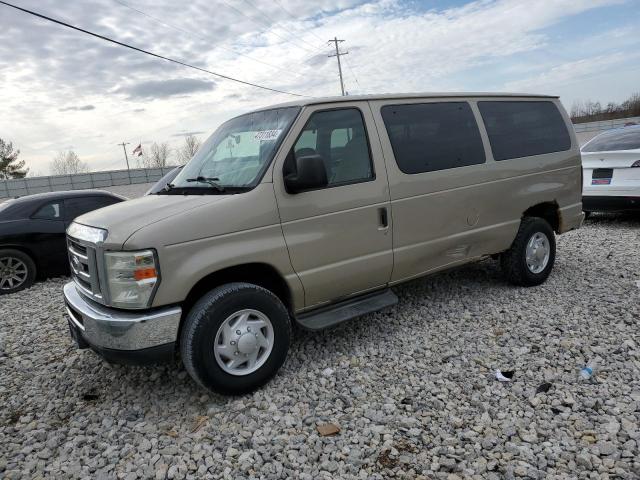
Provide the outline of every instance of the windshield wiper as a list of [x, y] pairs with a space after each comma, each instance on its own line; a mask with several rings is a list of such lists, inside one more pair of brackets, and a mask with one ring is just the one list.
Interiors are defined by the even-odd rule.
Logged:
[[186, 179], [187, 182], [196, 182], [205, 183], [216, 189], [216, 190], [220, 192], [224, 192], [225, 188], [219, 184], [218, 185], [219, 178], [215, 177], [207, 177], [199, 176], [195, 178]]

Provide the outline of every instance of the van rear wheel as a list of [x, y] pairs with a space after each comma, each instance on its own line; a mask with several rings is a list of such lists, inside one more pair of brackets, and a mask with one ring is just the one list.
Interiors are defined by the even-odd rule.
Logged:
[[263, 385], [274, 376], [286, 359], [291, 337], [291, 326], [288, 311], [279, 299], [271, 292], [256, 285], [245, 283], [231, 283], [214, 289], [198, 301], [188, 314], [180, 336], [180, 348], [182, 360], [191, 377], [205, 388], [223, 394], [240, 394], [249, 392]]
[[519, 286], [532, 286], [539, 285], [547, 279], [554, 265], [556, 249], [554, 231], [547, 221], [538, 217], [524, 217], [511, 248], [501, 255], [501, 267], [508, 281]]

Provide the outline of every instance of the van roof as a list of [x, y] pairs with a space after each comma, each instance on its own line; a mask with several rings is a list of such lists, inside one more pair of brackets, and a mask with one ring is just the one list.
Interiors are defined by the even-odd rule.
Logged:
[[301, 98], [293, 101], [272, 105], [254, 110], [259, 111], [285, 107], [314, 105], [326, 103], [379, 100], [394, 99], [439, 98], [450, 98], [455, 97], [466, 98], [470, 97], [503, 98], [517, 97], [538, 98], [560, 98], [556, 96], [536, 94], [517, 93], [477, 92], [419, 92], [415, 93], [376, 94], [362, 95], [334, 96]]

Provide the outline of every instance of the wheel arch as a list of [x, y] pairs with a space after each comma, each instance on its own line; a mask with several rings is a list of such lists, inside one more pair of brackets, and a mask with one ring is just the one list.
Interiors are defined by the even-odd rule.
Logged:
[[19, 251], [30, 257], [34, 263], [36, 267], [38, 274], [41, 267], [40, 260], [38, 256], [29, 248], [19, 244], [15, 245], [16, 244], [0, 244], [0, 250], [10, 249]]
[[243, 282], [255, 284], [270, 291], [279, 298], [290, 313], [293, 313], [293, 300], [291, 290], [284, 277], [276, 268], [269, 264], [265, 263], [246, 263], [225, 268], [218, 270], [207, 275], [201, 279], [192, 287], [183, 303], [183, 316], [187, 314], [191, 308], [204, 294], [213, 289], [224, 284], [234, 282]]
[[530, 207], [523, 213], [522, 218], [529, 217], [538, 217], [547, 221], [556, 233], [560, 233], [561, 222], [562, 220], [560, 210], [558, 203], [555, 201], [542, 202]]

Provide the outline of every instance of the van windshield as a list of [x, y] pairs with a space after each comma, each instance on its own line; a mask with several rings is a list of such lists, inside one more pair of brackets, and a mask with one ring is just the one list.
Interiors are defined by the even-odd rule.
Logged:
[[268, 110], [246, 114], [232, 119], [221, 125], [206, 141], [173, 181], [168, 190], [158, 193], [167, 193], [175, 191], [181, 193], [185, 190], [198, 190], [202, 193], [216, 193], [228, 190], [236, 191], [253, 188], [258, 182], [271, 161], [277, 149], [300, 110], [298, 106]]

